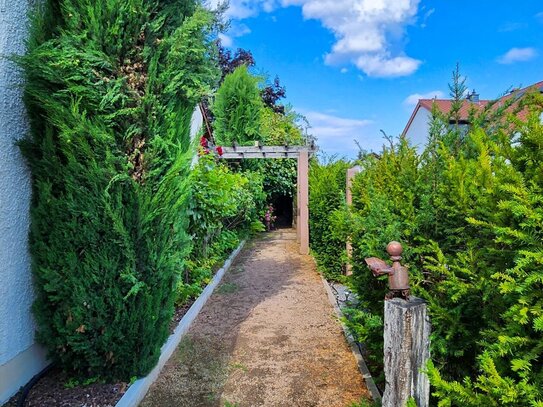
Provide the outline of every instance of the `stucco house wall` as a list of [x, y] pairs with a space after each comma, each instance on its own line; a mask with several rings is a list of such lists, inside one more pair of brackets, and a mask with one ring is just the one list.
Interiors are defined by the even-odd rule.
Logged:
[[429, 123], [431, 120], [431, 112], [423, 108], [418, 108], [412, 121], [407, 129], [405, 133], [406, 137], [410, 140], [412, 145], [416, 147], [418, 151], [422, 151], [426, 143], [429, 132]]
[[34, 324], [31, 313], [33, 295], [28, 246], [29, 216], [29, 207], [31, 195], [30, 174], [15, 142], [26, 134], [28, 127], [22, 96], [20, 71], [3, 56], [24, 53], [24, 41], [27, 34], [27, 14], [32, 0], [0, 1], [0, 406], [23, 385], [46, 365], [44, 351], [34, 343]]

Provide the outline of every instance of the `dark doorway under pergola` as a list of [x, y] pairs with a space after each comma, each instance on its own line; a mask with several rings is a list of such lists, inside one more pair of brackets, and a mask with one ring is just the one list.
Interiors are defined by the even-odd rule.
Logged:
[[309, 209], [308, 205], [309, 193], [309, 158], [316, 150], [314, 146], [263, 146], [258, 144], [254, 146], [242, 146], [222, 147], [223, 151], [221, 159], [277, 159], [292, 158], [297, 160], [297, 201], [296, 209], [293, 214], [297, 233], [297, 241], [300, 246], [299, 250], [301, 254], [309, 254]]

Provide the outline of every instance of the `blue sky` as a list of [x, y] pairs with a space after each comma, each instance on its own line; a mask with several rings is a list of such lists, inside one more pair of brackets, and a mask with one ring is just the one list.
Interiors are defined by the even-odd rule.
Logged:
[[378, 151], [383, 143], [382, 131], [394, 136], [401, 133], [419, 97], [447, 97], [451, 74], [458, 61], [470, 89], [476, 89], [482, 99], [494, 99], [511, 87], [526, 86], [543, 79], [543, 2], [536, 0], [499, 1], [493, 0], [231, 0], [227, 16], [231, 21], [231, 29], [222, 36], [223, 43], [233, 49], [240, 47], [250, 50], [255, 58], [258, 71], [273, 77], [277, 74], [287, 89], [287, 102], [308, 118], [319, 145], [325, 153], [354, 157], [358, 150], [353, 140], [357, 140], [364, 149]]

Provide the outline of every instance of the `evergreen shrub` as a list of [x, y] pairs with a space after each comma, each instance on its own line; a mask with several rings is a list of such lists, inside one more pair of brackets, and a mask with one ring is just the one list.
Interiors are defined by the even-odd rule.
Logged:
[[374, 374], [378, 376], [381, 370], [383, 299], [387, 290], [386, 280], [374, 278], [365, 265], [363, 258], [373, 256], [388, 258], [384, 250], [389, 240], [399, 240], [404, 246], [403, 263], [408, 266], [413, 294], [426, 300], [432, 324], [431, 349], [432, 360], [428, 367], [435, 404], [441, 406], [543, 406], [543, 273], [543, 227], [541, 222], [543, 206], [543, 126], [540, 120], [542, 97], [527, 95], [521, 105], [531, 112], [527, 121], [522, 121], [504, 111], [491, 119], [487, 110], [473, 116], [474, 126], [467, 130], [450, 124], [450, 117], [434, 114], [427, 146], [421, 154], [403, 138], [384, 148], [379, 157], [368, 155], [361, 158], [362, 171], [353, 182], [353, 204], [349, 211], [341, 208], [329, 217], [326, 227], [344, 235], [337, 241], [352, 239], [354, 276], [349, 282], [359, 295], [360, 305], [351, 312], [350, 327], [367, 346]]
[[146, 374], [157, 362], [161, 346], [168, 335], [168, 325], [173, 312], [174, 290], [190, 247], [187, 212], [190, 161], [189, 130], [191, 114], [197, 101], [213, 87], [218, 75], [211, 56], [213, 48], [210, 36], [215, 17], [200, 7], [196, 1], [138, 0], [45, 0], [35, 13], [27, 55], [19, 60], [26, 77], [26, 102], [31, 123], [30, 136], [21, 145], [32, 172], [33, 197], [31, 211], [30, 245], [37, 298], [34, 305], [38, 340], [48, 348], [50, 359], [77, 377], [96, 377], [112, 380], [125, 380]]
[[309, 177], [309, 217], [310, 246], [319, 268], [327, 278], [336, 279], [340, 278], [344, 270], [346, 259], [346, 252], [345, 241], [341, 234], [336, 233], [332, 224], [331, 217], [336, 209], [345, 208], [346, 172], [350, 164], [342, 160], [325, 163], [320, 163], [316, 160], [312, 160], [310, 164]]
[[235, 142], [239, 144], [252, 144], [253, 141], [263, 141], [263, 136], [261, 130], [261, 116], [264, 105], [261, 98], [259, 87], [260, 79], [250, 74], [246, 65], [241, 65], [225, 77], [223, 82], [216, 94], [212, 109], [215, 119], [213, 124], [214, 132], [214, 136], [218, 144], [226, 145], [230, 145]]

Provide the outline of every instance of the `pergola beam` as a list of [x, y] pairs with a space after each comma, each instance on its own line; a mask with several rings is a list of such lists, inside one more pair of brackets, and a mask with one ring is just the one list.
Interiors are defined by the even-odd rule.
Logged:
[[273, 159], [292, 158], [298, 158], [301, 152], [307, 152], [308, 154], [312, 154], [317, 150], [314, 148], [303, 146], [234, 146], [232, 147], [222, 147], [223, 153], [221, 158], [226, 159], [265, 159], [269, 158]]
[[316, 148], [313, 146], [262, 146], [258, 144], [254, 146], [242, 146], [222, 147], [222, 152], [221, 159], [273, 159], [290, 158], [297, 159], [297, 209], [296, 214], [297, 240], [300, 245], [300, 254], [309, 254], [309, 189], [308, 185], [309, 171], [309, 157], [316, 152]]

